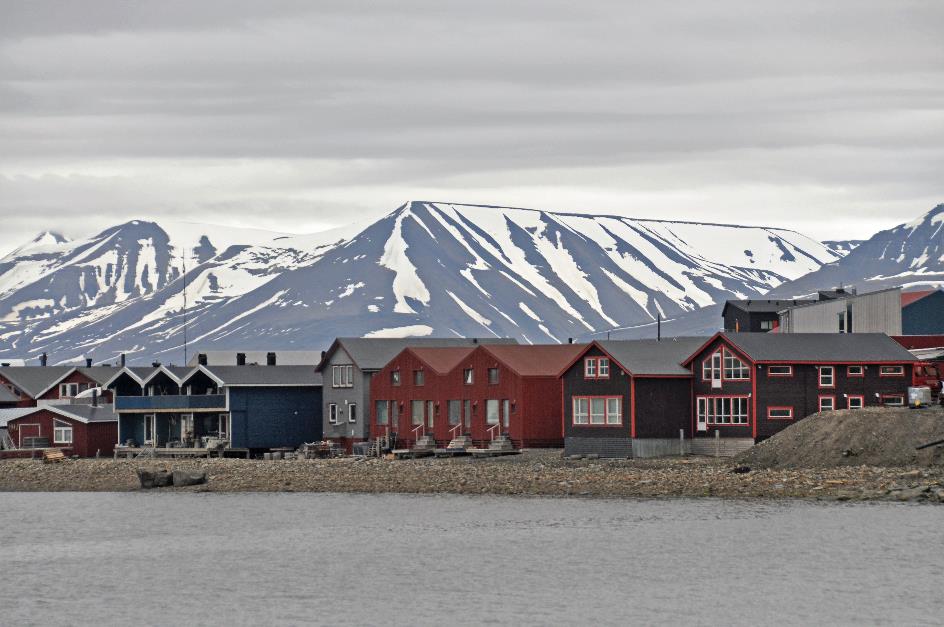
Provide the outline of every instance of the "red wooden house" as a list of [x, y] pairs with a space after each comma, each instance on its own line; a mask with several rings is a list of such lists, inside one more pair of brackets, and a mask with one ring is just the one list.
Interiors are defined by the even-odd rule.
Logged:
[[85, 457], [93, 457], [97, 455], [111, 455], [118, 438], [117, 417], [111, 405], [51, 405], [40, 407], [36, 407], [34, 411], [20, 415], [6, 422], [9, 438], [18, 449], [43, 448], [62, 448], [69, 454]]
[[[26, 366], [22, 367], [0, 367], [0, 385], [16, 398], [16, 407], [30, 407], [55, 403], [67, 403], [81, 393], [93, 388], [103, 388], [105, 383], [115, 374], [116, 369], [107, 366], [89, 367], [57, 366]], [[111, 398], [111, 391], [102, 390], [102, 402], [109, 402]]]
[[389, 432], [397, 433], [400, 445], [411, 446], [422, 435], [432, 435], [440, 447], [459, 435], [469, 435], [476, 444], [483, 445], [499, 435], [507, 435], [517, 447], [555, 447], [563, 444], [559, 372], [586, 347], [579, 345], [515, 345], [506, 344], [456, 348], [406, 348], [374, 376], [371, 382], [371, 437], [377, 437]]

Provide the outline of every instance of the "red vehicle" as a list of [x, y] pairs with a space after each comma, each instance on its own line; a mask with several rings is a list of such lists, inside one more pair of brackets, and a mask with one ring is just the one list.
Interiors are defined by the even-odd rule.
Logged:
[[920, 362], [916, 362], [913, 367], [913, 386], [918, 387], [926, 386], [930, 388], [932, 396], [934, 399], [944, 404], [944, 395], [942, 395], [942, 378], [944, 378], [944, 362], [936, 361], [924, 361]]

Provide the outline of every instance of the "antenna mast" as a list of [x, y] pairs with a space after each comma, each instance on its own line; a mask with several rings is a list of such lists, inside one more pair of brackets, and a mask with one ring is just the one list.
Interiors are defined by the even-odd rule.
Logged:
[[187, 278], [186, 255], [186, 246], [182, 251], [183, 287], [183, 314], [184, 318], [183, 329], [183, 337], [184, 359], [183, 365], [188, 364], [188, 342], [187, 329], [188, 323], [187, 300]]

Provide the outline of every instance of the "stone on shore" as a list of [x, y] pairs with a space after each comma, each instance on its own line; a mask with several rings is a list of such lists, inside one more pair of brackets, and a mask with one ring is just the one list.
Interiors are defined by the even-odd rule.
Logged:
[[194, 471], [174, 470], [172, 474], [173, 480], [173, 485], [176, 487], [182, 487], [198, 485], [202, 485], [207, 483], [207, 471]]
[[169, 486], [173, 484], [173, 474], [166, 470], [155, 468], [138, 468], [137, 473], [140, 483], [142, 489], [150, 489]]

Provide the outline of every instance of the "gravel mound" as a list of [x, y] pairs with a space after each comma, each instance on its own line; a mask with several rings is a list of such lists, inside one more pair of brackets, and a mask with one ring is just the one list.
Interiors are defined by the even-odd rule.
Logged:
[[826, 468], [844, 466], [908, 467], [944, 464], [944, 445], [916, 452], [917, 446], [944, 438], [944, 410], [937, 408], [914, 410], [903, 408], [867, 408], [859, 410], [842, 410], [818, 413], [801, 420], [742, 454], [736, 459], [737, 463], [760, 468]]

